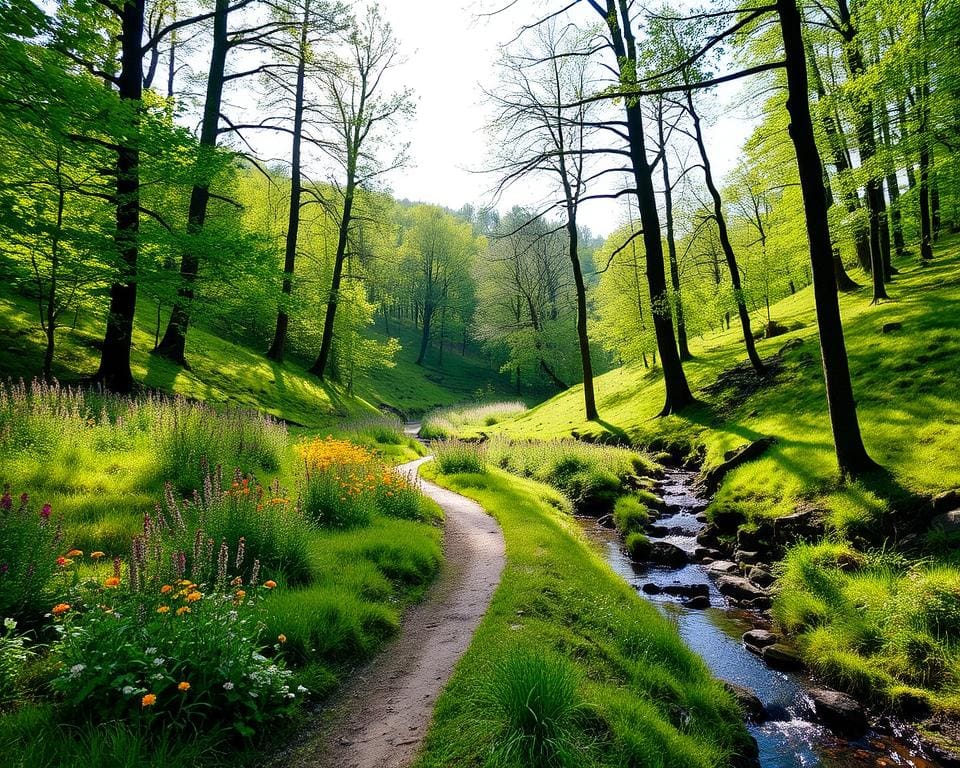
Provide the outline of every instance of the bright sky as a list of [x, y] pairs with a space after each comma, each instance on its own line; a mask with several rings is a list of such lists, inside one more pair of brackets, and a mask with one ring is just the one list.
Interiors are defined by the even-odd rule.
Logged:
[[[495, 7], [496, 1], [468, 0], [380, 0], [385, 16], [391, 21], [407, 59], [397, 73], [418, 95], [418, 115], [408, 127], [412, 161], [411, 167], [391, 175], [387, 182], [397, 197], [440, 204], [455, 209], [466, 203], [481, 205], [488, 201], [493, 178], [472, 171], [483, 168], [488, 156], [488, 143], [482, 127], [487, 122], [480, 82], [490, 87], [495, 77], [495, 64], [500, 48], [512, 39], [520, 25], [533, 19], [540, 2], [521, 2], [510, 12], [491, 18], [480, 17], [479, 12]], [[716, 113], [726, 115], [709, 128], [711, 158], [719, 175], [727, 172], [735, 163], [738, 152], [751, 129], [750, 121], [721, 108]], [[580, 219], [597, 234], [608, 235], [623, 218], [623, 207], [614, 201], [603, 200], [586, 203]], [[540, 195], [534, 188], [517, 188], [499, 207], [535, 202]], [[717, 95], [721, 103], [734, 101], [738, 89], [730, 88]]]

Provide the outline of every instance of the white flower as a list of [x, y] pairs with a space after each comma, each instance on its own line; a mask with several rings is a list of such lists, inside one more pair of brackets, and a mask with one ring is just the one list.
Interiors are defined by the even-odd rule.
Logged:
[[152, 676], [152, 679], [157, 680], [162, 680], [165, 676], [161, 673], [157, 673]]
[[128, 696], [133, 694], [136, 690], [133, 686], [127, 685], [122, 688], [122, 693]]
[[82, 664], [83, 663], [79, 663], [74, 665], [70, 669], [70, 674], [75, 677], [81, 673], [86, 669], [86, 665]]
[[250, 691], [250, 696], [253, 698], [257, 698], [258, 696], [258, 694], [254, 691]]
[[156, 653], [157, 652], [157, 648], [153, 647], [148, 647], [150, 648], [145, 649], [145, 654], [148, 655], [152, 655]]
[[303, 693], [307, 693], [308, 689], [302, 685], [298, 685], [297, 690], [298, 692]]
[[223, 684], [224, 689], [229, 691], [234, 689], [234, 683], [233, 683], [229, 681]]
[[160, 666], [164, 663], [164, 659], [160, 657], [156, 657], [153, 661], [153, 665], [156, 666]]
[[11, 618], [4, 618], [4, 625], [6, 629], [11, 631], [17, 628], [17, 623], [15, 619]]
[[286, 694], [286, 698], [291, 699], [295, 698], [295, 694], [291, 692]]

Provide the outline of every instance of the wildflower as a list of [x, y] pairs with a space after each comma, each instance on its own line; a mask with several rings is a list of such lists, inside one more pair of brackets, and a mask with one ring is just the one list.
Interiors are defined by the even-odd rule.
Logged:
[[193, 586], [192, 582], [187, 579], [183, 579], [178, 583], [182, 586], [188, 587]]
[[186, 600], [189, 602], [196, 602], [200, 600], [203, 596], [201, 592], [194, 590], [186, 595]]
[[272, 589], [276, 588], [277, 584], [274, 580], [269, 580], [265, 581], [263, 586], [268, 589]]
[[3, 494], [0, 498], [0, 508], [6, 510], [10, 510], [12, 507], [12, 498], [9, 492], [9, 490], [5, 489]]
[[307, 693], [308, 689], [302, 685], [298, 685], [297, 690], [298, 692], [303, 693]]
[[286, 635], [282, 633], [278, 635], [278, 641], [281, 645], [287, 642], [287, 638]]
[[144, 708], [149, 707], [155, 705], [157, 699], [156, 695], [152, 693], [149, 693], [144, 695], [141, 699], [141, 707]]
[[78, 549], [71, 549], [65, 557], [70, 558], [82, 557], [84, 553]]
[[189, 691], [191, 687], [190, 683], [186, 681], [182, 681], [178, 684], [177, 688], [179, 691], [184, 692]]
[[171, 585], [163, 585], [160, 590], [161, 594], [165, 595], [171, 592], [173, 588], [172, 587]]
[[28, 502], [29, 498], [28, 494], [25, 492], [21, 494], [20, 498], [20, 502], [22, 506], [26, 506]]
[[156, 653], [158, 648], [154, 647], [148, 647], [148, 648], [144, 650], [147, 655], [152, 655]]
[[153, 665], [156, 666], [162, 666], [165, 660], [161, 657], [157, 657], [153, 659]]
[[178, 617], [188, 613], [192, 613], [190, 606], [181, 606], [176, 610], [176, 614]]
[[168, 613], [170, 609], [169, 606], [165, 605], [161, 605], [155, 610], [159, 614], [164, 614]]
[[90, 558], [95, 560], [99, 560], [105, 556], [104, 552], [99, 550], [90, 553]]
[[67, 603], [59, 603], [53, 607], [52, 612], [54, 616], [60, 616], [66, 613], [71, 609], [71, 605]]
[[244, 590], [240, 589], [241, 590], [237, 590], [235, 594], [237, 599], [240, 600], [244, 599], [246, 595], [246, 593]]
[[241, 585], [242, 583], [242, 579], [239, 575], [230, 582], [231, 586], [236, 587]]
[[132, 686], [128, 685], [123, 687], [121, 692], [125, 695], [128, 696], [134, 693], [137, 690]]
[[73, 561], [69, 558], [64, 556], [61, 556], [56, 559], [56, 563], [60, 568], [65, 568], [72, 564]]
[[120, 579], [115, 576], [107, 578], [104, 582], [104, 587], [109, 588], [117, 588], [120, 583]]
[[223, 684], [223, 689], [229, 691], [234, 689], [234, 683], [229, 681], [228, 681]]
[[12, 631], [17, 628], [17, 623], [15, 619], [9, 617], [4, 619], [4, 626], [7, 630]]
[[83, 663], [79, 663], [74, 665], [70, 668], [70, 675], [74, 677], [78, 676], [81, 673], [86, 669], [86, 665], [82, 664]]

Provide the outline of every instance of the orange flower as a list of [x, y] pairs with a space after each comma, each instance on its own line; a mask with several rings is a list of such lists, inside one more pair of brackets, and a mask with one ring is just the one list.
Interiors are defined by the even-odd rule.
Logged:
[[66, 613], [71, 609], [71, 605], [67, 603], [59, 603], [53, 607], [52, 612], [54, 616], [60, 616]]
[[61, 556], [56, 559], [56, 563], [59, 567], [63, 568], [67, 567], [72, 564], [73, 561], [69, 558]]
[[237, 599], [240, 600], [244, 599], [247, 593], [243, 590], [237, 590], [235, 594]]
[[185, 681], [181, 681], [177, 687], [179, 691], [185, 692], [190, 690], [191, 686], [190, 682]]
[[144, 708], [149, 707], [155, 705], [157, 699], [156, 695], [152, 693], [148, 693], [143, 696], [141, 700], [141, 707]]
[[268, 580], [264, 582], [264, 587], [268, 589], [272, 589], [276, 588], [277, 584], [274, 580]]
[[181, 616], [187, 613], [192, 613], [190, 606], [180, 606], [176, 611], [176, 616]]
[[195, 590], [186, 595], [186, 600], [189, 602], [196, 602], [200, 600], [203, 596], [201, 592]]
[[161, 594], [166, 594], [170, 593], [173, 589], [171, 585], [163, 585], [160, 590]]
[[83, 552], [78, 549], [72, 549], [67, 553], [66, 557], [70, 558], [83, 557]]
[[158, 607], [156, 612], [160, 614], [164, 614], [170, 611], [170, 607], [166, 605], [162, 605]]
[[95, 551], [90, 553], [90, 557], [95, 560], [99, 560], [105, 556], [105, 553], [102, 551]]
[[281, 645], [287, 642], [287, 638], [286, 635], [282, 633], [278, 635], [278, 641]]
[[104, 587], [109, 588], [117, 588], [120, 583], [120, 579], [116, 577], [108, 577], [104, 582]]

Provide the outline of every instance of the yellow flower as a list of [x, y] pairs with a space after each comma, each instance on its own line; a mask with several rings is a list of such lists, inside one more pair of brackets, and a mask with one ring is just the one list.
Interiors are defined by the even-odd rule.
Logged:
[[156, 695], [152, 693], [148, 693], [142, 697], [141, 702], [142, 709], [148, 707], [155, 705], [157, 699]]
[[180, 606], [176, 611], [176, 616], [181, 616], [187, 613], [191, 613], [191, 608], [188, 606]]
[[172, 586], [170, 585], [163, 585], [160, 590], [161, 594], [167, 594], [172, 591]]
[[83, 552], [78, 549], [72, 549], [65, 555], [69, 558], [79, 557], [83, 556]]
[[95, 560], [99, 560], [105, 556], [105, 553], [102, 551], [95, 551], [89, 554], [90, 557]]
[[272, 589], [276, 588], [277, 584], [274, 580], [268, 580], [264, 582], [264, 587], [268, 589]]
[[188, 681], [181, 681], [177, 687], [179, 691], [185, 692], [191, 689], [191, 685]]
[[193, 591], [186, 595], [186, 600], [189, 602], [195, 602], [200, 600], [203, 596], [201, 592], [197, 591]]
[[117, 588], [120, 583], [120, 579], [116, 577], [108, 577], [104, 582], [104, 587], [109, 588]]
[[282, 644], [286, 643], [287, 639], [286, 635], [282, 633], [278, 635], [278, 641], [281, 645]]
[[162, 614], [169, 612], [170, 608], [166, 605], [162, 605], [157, 608], [157, 613]]
[[59, 603], [53, 607], [52, 612], [54, 616], [60, 616], [66, 613], [71, 609], [71, 605], [67, 603]]

